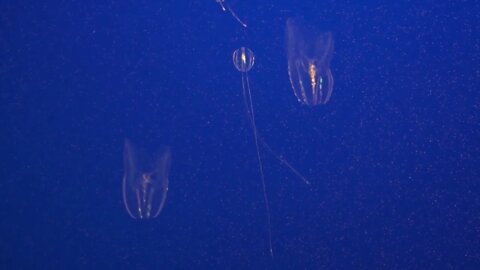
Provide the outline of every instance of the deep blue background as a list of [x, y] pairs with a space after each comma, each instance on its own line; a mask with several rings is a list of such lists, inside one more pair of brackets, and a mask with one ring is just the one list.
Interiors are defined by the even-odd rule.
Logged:
[[[216, 1], [19, 1], [7, 0], [0, 3], [0, 136], [2, 155], [0, 171], [0, 269], [480, 269], [480, 74], [479, 4], [474, 1], [365, 1], [286, 1], [260, 0], [228, 2], [249, 26], [245, 30], [227, 13], [223, 13]], [[285, 46], [285, 20], [290, 17], [301, 17], [322, 30], [334, 32], [335, 52], [331, 66], [335, 81], [333, 96], [328, 105], [311, 108], [296, 102], [288, 79]], [[124, 208], [121, 193], [123, 139], [127, 137], [146, 146], [160, 144], [171, 145], [173, 156], [169, 195], [164, 210], [157, 219], [146, 221], [131, 220]], [[274, 259], [268, 255], [267, 226], [254, 143], [242, 100], [241, 75], [232, 65], [231, 53], [240, 46], [247, 46], [256, 54], [256, 63], [250, 74], [258, 129], [273, 148], [284, 156], [313, 183], [308, 187], [263, 150], [267, 189], [271, 205]]]

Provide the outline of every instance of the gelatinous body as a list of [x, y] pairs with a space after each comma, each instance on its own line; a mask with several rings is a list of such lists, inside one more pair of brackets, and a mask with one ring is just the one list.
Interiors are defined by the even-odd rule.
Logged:
[[171, 159], [171, 154], [169, 148], [164, 148], [154, 153], [147, 153], [145, 150], [136, 148], [129, 140], [125, 140], [124, 153], [124, 173], [122, 189], [123, 191], [123, 200], [127, 211], [130, 216], [135, 219], [148, 219], [157, 217], [163, 208], [166, 200], [169, 180], [168, 181]]
[[280, 163], [288, 168], [303, 181], [307, 184], [311, 183], [302, 176], [288, 161], [281, 156], [277, 155], [260, 136], [257, 129], [253, 104], [252, 93], [250, 87], [248, 72], [252, 69], [255, 61], [254, 53], [249, 49], [245, 47], [242, 47], [234, 51], [233, 56], [233, 63], [237, 70], [241, 72], [242, 78], [242, 84], [243, 94], [247, 116], [252, 127], [258, 162], [265, 204], [268, 229], [269, 251], [271, 256], [273, 257], [273, 249], [271, 227], [271, 217], [268, 197], [267, 195], [263, 163], [260, 153], [260, 144], [262, 144], [265, 148], [267, 150], [280, 161]]
[[260, 153], [258, 133], [256, 127], [255, 116], [253, 108], [252, 94], [251, 93], [248, 75], [248, 71], [250, 71], [254, 64], [254, 56], [253, 52], [249, 48], [242, 47], [234, 51], [233, 56], [233, 62], [235, 67], [241, 72], [242, 76], [242, 85], [245, 105], [247, 114], [251, 124], [253, 132], [257, 155], [257, 157], [259, 164], [259, 168], [262, 184], [264, 199], [266, 210], [268, 226], [269, 239], [269, 250], [272, 257], [273, 255], [273, 251], [271, 229], [271, 220], [269, 204], [266, 188], [263, 165]]
[[317, 32], [314, 28], [304, 27], [292, 19], [288, 19], [286, 26], [288, 71], [291, 84], [295, 95], [301, 103], [311, 106], [322, 104], [326, 104], [330, 99], [332, 94], [334, 81], [330, 67], [330, 62], [332, 58], [334, 50], [334, 43], [332, 33], [328, 32]]
[[233, 62], [235, 67], [241, 72], [248, 72], [253, 67], [255, 58], [253, 53], [250, 49], [245, 47], [242, 47], [234, 51], [233, 56]]

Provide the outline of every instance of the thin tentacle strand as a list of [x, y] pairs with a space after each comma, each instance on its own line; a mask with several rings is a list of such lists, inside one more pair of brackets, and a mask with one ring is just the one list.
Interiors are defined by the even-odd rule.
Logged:
[[255, 121], [255, 114], [254, 114], [252, 98], [248, 77], [248, 75], [245, 71], [242, 75], [242, 84], [244, 91], [244, 97], [246, 109], [248, 114], [251, 121], [254, 138], [255, 143], [256, 147], [257, 157], [259, 165], [259, 169], [261, 177], [262, 186], [267, 218], [268, 231], [269, 251], [272, 258], [273, 256], [272, 232], [271, 229], [271, 218], [269, 202], [267, 194], [266, 187], [263, 165], [262, 160], [260, 154], [259, 140], [256, 126]]

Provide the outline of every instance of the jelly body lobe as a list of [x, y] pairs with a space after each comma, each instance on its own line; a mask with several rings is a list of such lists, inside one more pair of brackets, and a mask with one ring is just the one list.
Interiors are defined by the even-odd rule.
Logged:
[[288, 19], [286, 27], [288, 71], [289, 77], [295, 95], [300, 102], [306, 105], [313, 106], [325, 104], [329, 101], [333, 91], [333, 77], [330, 68], [330, 62], [333, 55], [334, 47], [334, 43], [332, 33], [328, 32], [317, 32], [315, 29], [303, 27], [292, 19]]
[[144, 150], [136, 148], [130, 141], [126, 140], [124, 151], [124, 174], [122, 187], [123, 195], [123, 200], [127, 211], [130, 216], [135, 219], [145, 219], [154, 218], [158, 216], [163, 208], [166, 200], [168, 189], [168, 181], [171, 159], [170, 149], [166, 147], [163, 148], [153, 154], [149, 154]]

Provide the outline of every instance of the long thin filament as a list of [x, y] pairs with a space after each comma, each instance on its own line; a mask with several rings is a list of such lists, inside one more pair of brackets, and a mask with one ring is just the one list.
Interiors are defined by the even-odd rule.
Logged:
[[272, 232], [271, 231], [271, 217], [268, 196], [267, 196], [265, 180], [262, 160], [260, 154], [257, 130], [255, 122], [255, 116], [254, 112], [251, 92], [249, 84], [248, 74], [244, 71], [242, 74], [242, 85], [244, 92], [244, 98], [247, 112], [251, 120], [254, 137], [259, 165], [259, 169], [261, 176], [262, 185], [265, 205], [268, 225], [268, 232], [269, 248], [270, 254], [273, 258]]
[[228, 10], [231, 14], [242, 26], [246, 28], [247, 26], [237, 15], [229, 5], [223, 0], [217, 0], [217, 1], [220, 5], [223, 11], [224, 11]]
[[297, 170], [282, 156], [275, 153], [271, 148], [262, 138], [263, 137], [259, 137], [259, 138], [264, 146], [280, 163], [280, 164], [284, 165], [288, 168], [301, 180], [306, 184], [309, 185], [311, 184], [310, 181], [309, 181]]
[[[257, 130], [255, 120], [253, 116], [253, 106], [251, 96], [250, 86], [249, 86], [247, 74], [242, 75], [242, 84], [244, 91], [244, 99], [248, 117], [252, 126], [252, 129], [254, 129], [256, 134], [257, 140], [261, 142], [262, 144], [268, 151], [272, 155], [283, 165], [286, 167], [301, 180], [306, 184], [309, 185], [312, 183], [306, 179], [306, 178], [281, 155], [278, 155], [266, 142], [262, 137]], [[244, 90], [247, 89], [248, 93]]]

